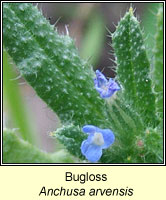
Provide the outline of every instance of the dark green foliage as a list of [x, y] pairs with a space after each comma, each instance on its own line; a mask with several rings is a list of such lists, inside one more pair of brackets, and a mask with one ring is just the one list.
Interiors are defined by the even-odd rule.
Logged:
[[[52, 136], [57, 138], [66, 148], [71, 154], [84, 160], [80, 150], [82, 141], [86, 139], [87, 135], [82, 132], [83, 125], [91, 124], [100, 128], [107, 128], [112, 130], [115, 135], [115, 142], [109, 149], [104, 150], [100, 162], [105, 163], [161, 163], [163, 158], [162, 153], [162, 115], [155, 115], [162, 106], [158, 99], [162, 87], [158, 88], [162, 81], [157, 82], [160, 77], [156, 74], [156, 83], [154, 81], [156, 96], [152, 88], [152, 81], [150, 64], [148, 60], [139, 22], [134, 16], [132, 8], [126, 14], [119, 23], [115, 32], [112, 36], [117, 65], [117, 80], [120, 84], [121, 88], [109, 101], [104, 101], [95, 90], [93, 80], [95, 75], [90, 66], [79, 57], [77, 50], [72, 39], [67, 35], [59, 35], [37, 9], [30, 3], [4, 3], [3, 29], [4, 43], [6, 49], [16, 64], [21, 73], [36, 91], [39, 96], [60, 116], [63, 127], [52, 133]], [[163, 66], [162, 65], [161, 36], [162, 32], [161, 29], [156, 37], [155, 66]], [[161, 28], [162, 23], [161, 14], [158, 14], [158, 26]], [[11, 147], [12, 141], [10, 145], [5, 144], [7, 149]], [[13, 134], [11, 140], [15, 141], [15, 137]], [[25, 159], [21, 156], [19, 162], [21, 159]], [[40, 150], [34, 149], [35, 152]], [[48, 156], [48, 159], [53, 159]]]
[[152, 128], [146, 130], [143, 140], [144, 142], [144, 150], [145, 148], [144, 152], [146, 152], [145, 155], [145, 160], [149, 160], [149, 162], [153, 163], [155, 159], [157, 163], [158, 163], [162, 162], [163, 158], [163, 151], [162, 153], [163, 147], [162, 149], [163, 143], [163, 139], [160, 134], [160, 130], [159, 132], [158, 128], [154, 129], [150, 129]]
[[58, 114], [62, 122], [70, 121], [77, 125], [83, 125], [87, 123], [97, 125], [102, 124], [109, 125], [105, 119], [108, 119], [105, 109], [105, 104], [103, 100], [99, 98], [99, 94], [95, 91], [93, 81], [94, 74], [89, 65], [80, 59], [76, 47], [75, 49], [74, 41], [68, 36], [58, 34], [45, 18], [41, 14], [36, 7], [29, 3], [3, 3], [3, 23], [4, 31], [3, 29], [4, 44], [9, 54], [13, 59], [22, 74], [25, 78], [34, 88], [39, 96]]
[[163, 147], [162, 141], [163, 141], [159, 131], [158, 128], [152, 129], [154, 128], [150, 128], [146, 130], [140, 135], [130, 135], [134, 133], [133, 132], [129, 132], [129, 137], [130, 141], [127, 141], [127, 138], [125, 138], [126, 134], [124, 131], [124, 139], [121, 138], [121, 143], [117, 141], [116, 141], [110, 149], [105, 150], [101, 160], [102, 163], [162, 163], [163, 159], [163, 150], [162, 145]]
[[140, 113], [141, 116], [147, 124], [156, 124], [155, 107], [155, 97], [152, 91], [150, 75], [150, 65], [147, 57], [145, 48], [139, 23], [133, 14], [132, 7], [129, 12], [123, 17], [119, 23], [115, 32], [112, 36], [113, 41], [113, 45], [115, 52], [117, 63], [117, 79], [120, 83], [122, 88], [122, 92], [126, 100], [129, 100], [135, 110]]
[[[155, 96], [153, 92], [150, 74], [150, 65], [147, 57], [145, 48], [139, 23], [133, 14], [132, 8], [130, 8], [129, 12], [123, 17], [119, 23], [115, 32], [112, 36], [113, 40], [113, 47], [114, 47], [117, 64], [117, 74], [116, 78], [121, 84], [122, 90], [118, 92], [115, 98], [110, 100], [110, 116], [112, 128], [116, 136], [115, 144], [109, 149], [105, 151], [103, 157], [101, 158], [101, 162], [108, 163], [158, 163], [162, 162], [162, 130], [157, 127], [159, 120], [156, 115], [156, 111]], [[148, 125], [153, 128], [146, 129]], [[147, 135], [147, 129], [149, 133]]]

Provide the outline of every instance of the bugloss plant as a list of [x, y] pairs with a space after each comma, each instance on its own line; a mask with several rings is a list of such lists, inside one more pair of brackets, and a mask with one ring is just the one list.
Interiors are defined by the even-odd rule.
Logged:
[[83, 61], [80, 57], [72, 39], [67, 35], [59, 35], [52, 25], [46, 20], [38, 9], [30, 3], [3, 3], [3, 27], [4, 57], [8, 53], [16, 65], [21, 74], [34, 89], [40, 98], [44, 100], [47, 104], [59, 117], [62, 123], [62, 127], [49, 134], [59, 140], [73, 157], [66, 153], [45, 154], [31, 144], [27, 143], [31, 141], [24, 135], [26, 142], [16, 135], [13, 130], [5, 130], [3, 137], [4, 142], [3, 153], [4, 162], [51, 162], [82, 162], [86, 160], [91, 162], [112, 163], [163, 163], [163, 139], [162, 137], [163, 123], [163, 20], [162, 16], [163, 9], [161, 4], [157, 16], [157, 32], [155, 38], [156, 43], [153, 50], [154, 58], [154, 63], [148, 60], [143, 38], [143, 34], [139, 23], [133, 13], [132, 7], [120, 21], [116, 28], [115, 32], [111, 34], [114, 51], [117, 65], [116, 70], [116, 78], [107, 80], [98, 69], [95, 74], [88, 62]]

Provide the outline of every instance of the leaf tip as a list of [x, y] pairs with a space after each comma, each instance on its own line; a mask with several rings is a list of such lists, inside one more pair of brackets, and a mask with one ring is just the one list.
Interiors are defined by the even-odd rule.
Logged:
[[130, 6], [129, 11], [130, 15], [133, 15], [133, 8], [131, 7]]

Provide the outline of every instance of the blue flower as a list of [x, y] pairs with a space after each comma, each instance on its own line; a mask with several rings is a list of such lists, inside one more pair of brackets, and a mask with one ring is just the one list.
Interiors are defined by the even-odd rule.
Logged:
[[109, 147], [114, 142], [115, 138], [115, 137], [112, 131], [108, 129], [101, 129], [95, 126], [91, 125], [85, 125], [82, 130], [83, 130], [84, 133], [88, 134], [88, 138], [82, 142], [81, 146], [81, 150], [82, 154], [86, 157], [86, 159], [92, 162], [96, 162], [101, 158], [102, 154], [102, 149], [105, 149]]
[[96, 70], [96, 78], [94, 80], [95, 87], [97, 91], [98, 91], [102, 99], [103, 98], [108, 98], [112, 96], [117, 90], [120, 90], [120, 88], [118, 84], [111, 78], [108, 80], [106, 78], [99, 70]]

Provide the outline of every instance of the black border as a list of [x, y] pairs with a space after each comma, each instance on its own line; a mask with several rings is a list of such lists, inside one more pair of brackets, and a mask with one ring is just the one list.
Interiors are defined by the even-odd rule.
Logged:
[[[90, 164], [84, 163], [86, 164], [82, 163], [50, 163], [3, 163], [3, 98], [3, 57], [3, 53], [1, 55], [1, 62], [2, 69], [1, 78], [1, 106], [2, 110], [1, 115], [1, 137], [0, 141], [2, 145], [1, 146], [1, 161], [0, 166], [166, 166], [165, 159], [165, 133], [164, 135], [165, 129], [165, 125], [164, 123], [165, 119], [165, 115], [163, 117], [163, 163], [144, 163], [146, 164], [140, 163], [131, 163], [133, 164], [117, 163], [113, 164], [109, 163], [103, 164], [105, 163], [88, 163]], [[166, 19], [164, 18], [165, 14], [165, 1], [103, 1], [76, 1], [49, 1], [45, 2], [39, 1], [4, 1], [0, 3], [3, 5], [3, 3], [18, 3], [22, 2], [27, 3], [163, 3], [163, 11], [164, 9], [163, 15], [163, 19]], [[165, 30], [164, 28], [165, 22], [164, 20], [163, 27], [163, 42], [163, 70], [164, 74], [163, 81], [163, 97], [164, 95], [163, 102], [163, 108], [166, 108], [165, 107], [164, 101], [165, 97], [165, 72], [164, 68], [165, 64], [165, 36]], [[1, 52], [3, 52], [3, 35], [1, 33]], [[2, 14], [3, 12], [1, 8], [1, 10], [1, 20], [2, 18]], [[164, 109], [164, 113], [162, 114], [165, 114], [165, 109]], [[2, 24], [1, 26], [1, 31], [2, 29]]]

